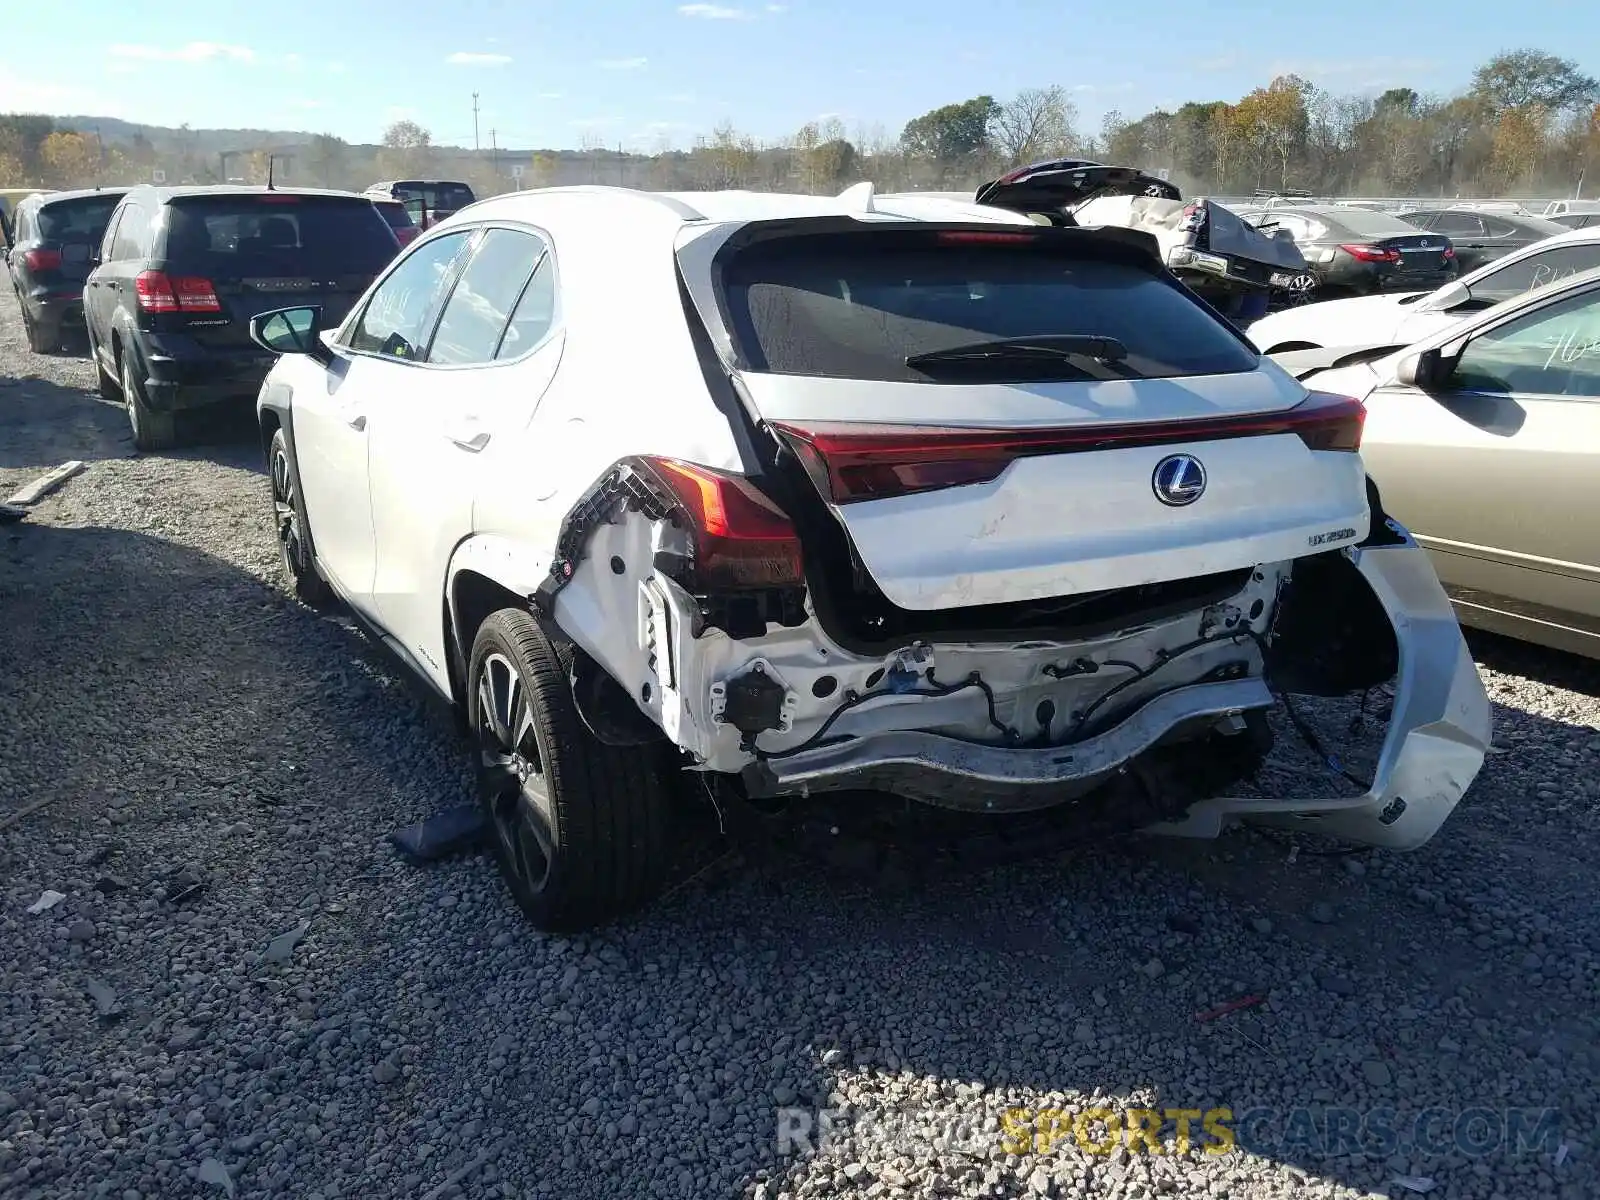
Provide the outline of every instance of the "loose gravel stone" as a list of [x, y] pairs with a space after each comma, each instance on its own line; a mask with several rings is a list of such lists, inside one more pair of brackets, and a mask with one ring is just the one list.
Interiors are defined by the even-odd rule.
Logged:
[[[992, 869], [913, 859], [910, 879], [839, 883], [808, 857], [735, 855], [635, 918], [582, 938], [533, 933], [482, 856], [410, 869], [384, 843], [390, 830], [470, 798], [469, 754], [451, 722], [342, 612], [309, 612], [284, 592], [257, 440], [247, 424], [172, 455], [133, 456], [122, 410], [98, 400], [86, 358], [30, 354], [9, 301], [1, 304], [0, 459], [4, 494], [69, 458], [89, 466], [0, 536], [0, 815], [44, 795], [53, 801], [0, 836], [0, 1197], [146, 1200], [225, 1194], [198, 1176], [208, 1159], [224, 1166], [240, 1200], [490, 1197], [537, 1200], [1079, 1195], [1341, 1200], [1397, 1193], [1393, 1176], [1431, 1177], [1451, 1200], [1600, 1196], [1600, 1016], [1600, 674], [1594, 664], [1473, 635], [1495, 710], [1497, 752], [1439, 837], [1415, 853], [1333, 858], [1313, 835], [1235, 832], [1214, 843], [1131, 838]], [[1252, 1153], [1085, 1154], [1071, 1132], [1007, 1149], [1003, 1117], [1103, 1107], [1264, 1111]], [[1374, 1158], [1287, 1126], [1294, 1111], [1382, 1107], [1408, 1114], [1548, 1107], [1559, 1114], [1559, 1143], [1473, 1154], [1409, 1143]], [[1303, 714], [1349, 771], [1372, 770], [1387, 698], [1373, 693], [1365, 733], [1351, 733], [1355, 702], [1306, 700]], [[1276, 719], [1277, 748], [1254, 786], [1262, 794], [1323, 794], [1344, 785]], [[1251, 993], [1269, 1000], [1201, 1023], [1192, 1016]], [[266, 947], [310, 922], [286, 959], [267, 962]], [[66, 897], [49, 913], [25, 911], [48, 888]], [[97, 988], [121, 1007], [119, 1020], [97, 1016]]]

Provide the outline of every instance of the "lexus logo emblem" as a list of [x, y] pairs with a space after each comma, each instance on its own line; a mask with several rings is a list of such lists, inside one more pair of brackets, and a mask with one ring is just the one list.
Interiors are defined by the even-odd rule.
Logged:
[[1162, 459], [1155, 468], [1152, 478], [1153, 491], [1160, 502], [1171, 507], [1187, 506], [1200, 498], [1207, 486], [1206, 472], [1199, 460], [1187, 454], [1175, 454]]

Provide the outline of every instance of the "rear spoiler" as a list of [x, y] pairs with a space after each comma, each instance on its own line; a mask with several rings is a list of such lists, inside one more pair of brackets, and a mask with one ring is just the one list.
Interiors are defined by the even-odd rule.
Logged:
[[1305, 349], [1270, 353], [1267, 357], [1301, 381], [1321, 371], [1333, 370], [1378, 360], [1405, 349], [1407, 344], [1386, 344], [1377, 346], [1354, 347], [1348, 346]]

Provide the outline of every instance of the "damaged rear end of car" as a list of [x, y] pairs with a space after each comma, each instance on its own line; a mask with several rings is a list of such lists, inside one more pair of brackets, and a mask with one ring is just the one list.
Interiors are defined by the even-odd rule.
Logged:
[[[999, 813], [1060, 806], [1123, 777], [1151, 803], [1128, 808], [1128, 826], [1213, 834], [1234, 816], [1325, 820], [1330, 830], [1377, 845], [1416, 846], [1433, 834], [1477, 772], [1490, 733], [1484, 693], [1426, 558], [1384, 515], [1358, 456], [1363, 410], [1354, 399], [1306, 391], [1170, 277], [1151, 239], [1137, 232], [812, 218], [684, 228], [677, 254], [686, 320], [706, 349], [708, 398], [732, 424], [744, 471], [643, 454], [619, 460], [571, 511], [536, 605], [580, 646], [601, 680], [679, 748], [687, 768], [737, 781], [743, 796], [766, 803], [865, 789], [947, 809]], [[1281, 689], [1329, 696], [1394, 680], [1398, 698], [1378, 777], [1360, 800], [1229, 801], [1229, 789], [1258, 770], [1272, 740], [1266, 716]], [[649, 562], [643, 578], [617, 564]]]

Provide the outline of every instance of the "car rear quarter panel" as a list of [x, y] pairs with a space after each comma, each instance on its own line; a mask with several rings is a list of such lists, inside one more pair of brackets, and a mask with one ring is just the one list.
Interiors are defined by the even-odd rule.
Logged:
[[[672, 244], [683, 218], [667, 208], [597, 192], [533, 195], [514, 205], [516, 217], [548, 231], [556, 264], [559, 314], [564, 340], [560, 364], [520, 436], [520, 453], [504, 456], [478, 484], [471, 535], [455, 552], [447, 578], [451, 581], [469, 565], [516, 595], [529, 595], [548, 574], [566, 517], [579, 499], [618, 461], [637, 454], [671, 457], [735, 473], [746, 470], [729, 418], [713, 403], [681, 298]], [[635, 631], [582, 620], [579, 613], [601, 611], [565, 596], [557, 605], [554, 618], [564, 631], [609, 670], [636, 640]], [[488, 201], [474, 219], [493, 219], [497, 201]]]

